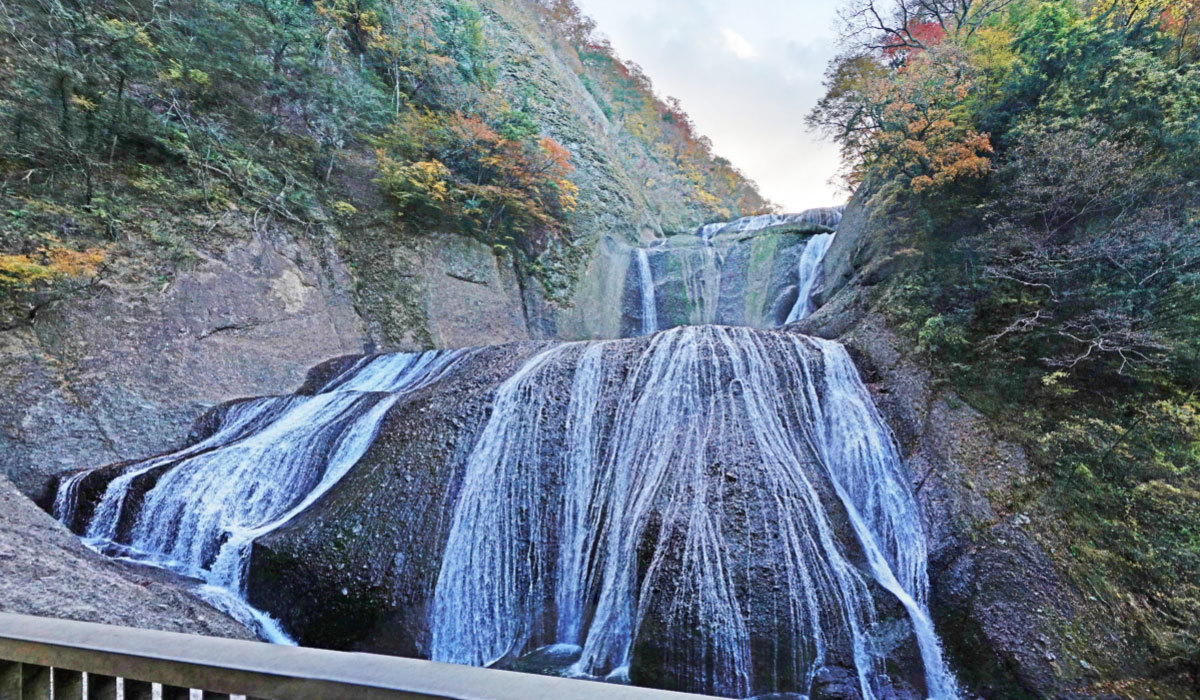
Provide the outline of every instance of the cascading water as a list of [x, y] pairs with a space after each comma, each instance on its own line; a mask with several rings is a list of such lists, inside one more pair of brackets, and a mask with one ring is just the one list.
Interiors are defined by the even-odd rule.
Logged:
[[[773, 272], [784, 288], [795, 273], [797, 299], [771, 323], [794, 322], [814, 312], [811, 295], [834, 234], [755, 236], [762, 246], [741, 254], [740, 268], [729, 267], [721, 232], [745, 234], [799, 222], [836, 227], [840, 208], [780, 217], [751, 217], [700, 233], [703, 245], [665, 245], [655, 251], [659, 272], [678, 266], [683, 282], [656, 279], [648, 250], [633, 249], [640, 323], [629, 332], [649, 338], [558, 344], [524, 355], [518, 369], [489, 391], [477, 430], [457, 427], [462, 445], [447, 462], [455, 475], [440, 486], [442, 533], [413, 558], [381, 553], [383, 562], [433, 561], [437, 571], [413, 607], [428, 611], [426, 630], [411, 630], [420, 652], [436, 660], [478, 665], [509, 664], [539, 650], [552, 650], [562, 673], [627, 682], [647, 679], [682, 689], [740, 697], [775, 692], [810, 693], [822, 668], [847, 667], [865, 700], [891, 696], [887, 665], [898, 620], [912, 628], [908, 644], [921, 661], [927, 698], [950, 700], [958, 696], [928, 613], [925, 539], [916, 502], [898, 448], [841, 345], [780, 331], [701, 325], [659, 331], [661, 326], [713, 322], [721, 312], [729, 270], [764, 271], [762, 251], [788, 250]], [[280, 624], [245, 601], [252, 545], [280, 534], [303, 511], [320, 518], [346, 476], [380, 440], [385, 417], [403, 411], [412, 392], [475, 375], [484, 350], [366, 356], [310, 394], [245, 400], [224, 407], [207, 437], [175, 452], [99, 474], [108, 481], [98, 499], [88, 471], [62, 479], [54, 513], [102, 552], [172, 569], [203, 580], [199, 594], [276, 642], [290, 642]], [[391, 582], [394, 591], [421, 587], [404, 579]]]
[[[674, 234], [643, 248], [626, 246], [616, 241], [609, 241], [602, 257], [615, 253], [609, 268], [622, 271], [623, 307], [620, 325], [625, 335], [648, 335], [661, 329], [685, 325], [721, 324], [768, 328], [798, 321], [814, 311], [810, 298], [819, 276], [820, 265], [841, 216], [841, 208], [828, 208], [790, 214], [748, 217], [731, 222], [705, 225], [695, 234]], [[608, 313], [608, 308], [597, 309], [601, 315]], [[616, 256], [628, 256], [628, 264]]]
[[658, 331], [657, 305], [653, 274], [650, 265], [647, 250], [638, 248], [636, 252], [639, 274], [642, 329], [642, 335], [648, 335]]
[[[604, 357], [616, 349], [601, 343], [556, 346], [535, 356], [499, 388], [490, 417], [467, 462], [434, 596], [431, 656], [436, 660], [485, 666], [545, 644], [576, 648], [575, 673], [592, 677], [626, 677], [647, 616], [680, 632], [673, 666], [685, 687], [737, 696], [780, 690], [754, 677], [763, 660], [754, 657], [746, 614], [755, 585], [776, 585], [775, 608], [790, 611], [777, 622], [777, 636], [794, 642], [787, 668], [774, 671], [806, 689], [836, 645], [850, 652], [864, 698], [880, 697], [881, 662], [872, 649], [876, 611], [866, 580], [837, 536], [826, 490], [832, 490], [847, 513], [872, 578], [903, 602], [916, 630], [931, 698], [954, 698], [953, 686], [925, 611], [924, 539], [911, 489], [904, 481], [899, 453], [844, 350], [832, 342], [718, 326], [668, 330], [655, 336], [618, 386], [612, 386]], [[751, 543], [728, 525], [731, 482], [751, 484], [754, 496], [741, 495], [740, 506], [757, 514]], [[573, 377], [564, 426], [546, 423], [553, 396], [543, 389], [566, 366]], [[770, 562], [771, 571], [748, 578], [745, 562]], [[724, 458], [726, 473], [712, 469]], [[565, 452], [545, 448], [562, 442]]]
[[811, 315], [815, 309], [812, 300], [813, 288], [819, 277], [821, 265], [832, 242], [834, 234], [816, 234], [808, 241], [801, 256], [798, 268], [797, 298], [784, 323], [794, 323]]
[[828, 207], [808, 210], [792, 214], [769, 214], [746, 217], [729, 222], [719, 222], [702, 225], [695, 232], [698, 237], [709, 240], [720, 234], [741, 233], [753, 233], [780, 226], [811, 224], [829, 228], [836, 228], [841, 220], [844, 207]]
[[[334, 378], [312, 396], [270, 397], [239, 402], [227, 408], [213, 434], [190, 447], [126, 467], [121, 475], [109, 482], [87, 527], [84, 541], [96, 550], [176, 571], [206, 582], [198, 593], [273, 642], [291, 643], [277, 622], [244, 603], [245, 570], [252, 541], [287, 523], [335, 485], [366, 452], [388, 410], [409, 393], [429, 385], [450, 370], [466, 354], [466, 350], [367, 357]], [[55, 506], [57, 517], [70, 524], [84, 472], [63, 480]], [[158, 470], [163, 472], [141, 497], [136, 513], [128, 508], [136, 484]]]

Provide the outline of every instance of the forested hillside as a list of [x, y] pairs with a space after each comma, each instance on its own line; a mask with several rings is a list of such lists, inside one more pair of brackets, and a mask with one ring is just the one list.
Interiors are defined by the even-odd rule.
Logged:
[[[381, 272], [369, 253], [429, 231], [464, 233], [515, 256], [521, 271], [542, 282], [550, 300], [565, 298], [580, 265], [581, 250], [605, 225], [613, 196], [626, 208], [649, 211], [652, 228], [687, 226], [762, 210], [767, 206], [743, 176], [714, 154], [676, 105], [662, 102], [637, 67], [620, 61], [571, 4], [458, 0], [197, 0], [186, 2], [27, 0], [0, 5], [0, 123], [0, 288], [4, 327], [19, 324], [50, 297], [107, 281], [165, 280], [205, 247], [220, 247], [236, 221], [249, 217], [251, 226], [279, 225], [309, 236], [334, 236], [368, 287]], [[548, 75], [543, 47], [515, 42], [544, 40], [593, 93], [599, 112], [581, 124], [569, 89]], [[589, 128], [611, 136], [619, 147], [599, 152]], [[623, 192], [613, 187], [638, 172]]]
[[[1192, 1], [1068, 0], [857, 2], [847, 7], [847, 51], [829, 67], [826, 96], [808, 118], [841, 144], [858, 203], [869, 208], [875, 256], [897, 273], [871, 291], [875, 303], [921, 352], [932, 372], [1028, 450], [1036, 470], [1000, 512], [1033, 514], [1039, 539], [1091, 608], [1063, 633], [1085, 644], [1104, 638], [1108, 656], [1102, 678], [1137, 668], [1151, 680], [1195, 676], [1200, 640], [1200, 280], [1200, 4]], [[1135, 697], [1158, 697], [1154, 682], [1106, 687]]]

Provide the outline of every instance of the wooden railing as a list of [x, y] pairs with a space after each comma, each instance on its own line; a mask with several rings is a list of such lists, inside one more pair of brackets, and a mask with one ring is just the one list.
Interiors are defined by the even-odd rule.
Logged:
[[151, 700], [156, 694], [164, 700], [187, 700], [197, 688], [206, 700], [236, 696], [282, 700], [682, 700], [699, 700], [702, 696], [569, 679], [476, 668], [395, 657], [300, 648], [0, 613], [0, 700], [118, 700], [118, 686], [125, 700]]

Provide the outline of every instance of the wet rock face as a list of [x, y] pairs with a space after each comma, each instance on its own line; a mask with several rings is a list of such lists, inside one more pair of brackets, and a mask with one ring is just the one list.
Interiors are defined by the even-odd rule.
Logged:
[[860, 544], [821, 460], [831, 458], [810, 434], [827, 373], [820, 347], [787, 334], [689, 328], [648, 338], [594, 344], [505, 346], [478, 351], [441, 382], [410, 397], [388, 415], [375, 442], [358, 466], [306, 512], [256, 543], [250, 562], [249, 601], [282, 619], [301, 644], [560, 671], [567, 665], [590, 675], [626, 674], [635, 684], [741, 696], [800, 689], [807, 693], [817, 669], [836, 664], [881, 692], [894, 685], [863, 650], [881, 648], [889, 625], [901, 630], [889, 653], [906, 668], [921, 668], [903, 612], [890, 596], [870, 582]]
[[[645, 334], [646, 320], [642, 305], [646, 290], [645, 273], [649, 272], [657, 329], [689, 325], [715, 324], [770, 328], [781, 325], [796, 302], [798, 263], [809, 238], [830, 229], [818, 224], [780, 226], [760, 231], [720, 234], [708, 239], [689, 233], [668, 236], [641, 250], [609, 237], [598, 246], [576, 296], [574, 308], [561, 313], [557, 336], [565, 339], [629, 337]], [[647, 269], [641, 269], [636, 258], [640, 254], [646, 255]]]
[[55, 476], [69, 470], [151, 455], [183, 440], [192, 422], [210, 406], [241, 396], [292, 391], [311, 365], [335, 355], [363, 351], [364, 330], [345, 290], [347, 272], [335, 259], [324, 260], [308, 245], [266, 232], [230, 243], [218, 254], [203, 257], [196, 267], [153, 289], [107, 285], [87, 297], [60, 302], [43, 309], [30, 326], [0, 332], [0, 466], [26, 495], [43, 497]]
[[541, 345], [524, 344], [488, 349], [475, 356], [447, 381], [421, 392], [385, 418], [379, 438], [360, 464], [323, 500], [272, 535], [256, 542], [252, 553], [248, 591], [251, 603], [285, 619], [292, 634], [305, 646], [363, 650], [417, 657], [428, 656], [428, 604], [437, 575], [448, 526], [447, 510], [470, 439], [487, 415], [493, 390]]
[[935, 680], [943, 670], [926, 627], [923, 537], [895, 446], [840, 345], [782, 332], [707, 326], [669, 330], [646, 338], [588, 343], [518, 344], [455, 352], [339, 358], [311, 371], [304, 394], [232, 402], [215, 409], [193, 432], [193, 443], [175, 452], [72, 477], [62, 491], [64, 519], [88, 536], [234, 591], [246, 590], [250, 603], [273, 614], [301, 644], [409, 655], [465, 664], [550, 668], [569, 659], [571, 674], [739, 697], [771, 692], [807, 692], [829, 665], [850, 669], [865, 697], [877, 698], [892, 685], [887, 663]]
[[940, 575], [933, 605], [945, 623], [947, 639], [964, 661], [963, 674], [970, 686], [986, 697], [1035, 697], [1061, 684], [1062, 668], [1061, 650], [1053, 632], [1069, 623], [1073, 613], [1072, 600], [1044, 552], [1027, 536], [1010, 523], [991, 530], [984, 538], [961, 551]]

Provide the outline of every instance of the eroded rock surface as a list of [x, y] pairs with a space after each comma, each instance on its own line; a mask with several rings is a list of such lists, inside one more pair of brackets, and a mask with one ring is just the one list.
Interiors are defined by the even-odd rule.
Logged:
[[53, 304], [42, 310], [30, 325], [0, 333], [0, 469], [26, 494], [42, 498], [53, 477], [70, 469], [153, 454], [181, 441], [196, 418], [208, 407], [239, 396], [288, 392], [301, 382], [309, 367], [329, 357], [362, 350], [364, 330], [345, 291], [344, 271], [334, 262], [323, 264], [311, 249], [285, 237], [273, 239], [258, 234], [208, 259], [159, 288], [102, 286], [92, 296]]
[[133, 569], [111, 561], [86, 549], [74, 535], [27, 499], [5, 477], [0, 477], [0, 571], [0, 611], [71, 619], [83, 621], [252, 640], [250, 632], [236, 622], [183, 591], [185, 583], [147, 569]]

